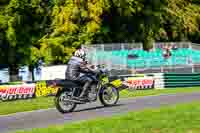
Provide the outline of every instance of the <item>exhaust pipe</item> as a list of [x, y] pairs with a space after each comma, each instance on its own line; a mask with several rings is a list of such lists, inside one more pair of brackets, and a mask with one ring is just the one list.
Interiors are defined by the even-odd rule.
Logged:
[[62, 101], [71, 102], [72, 102], [80, 104], [84, 104], [85, 102], [80, 101], [76, 100], [68, 99], [67, 100], [65, 99]]

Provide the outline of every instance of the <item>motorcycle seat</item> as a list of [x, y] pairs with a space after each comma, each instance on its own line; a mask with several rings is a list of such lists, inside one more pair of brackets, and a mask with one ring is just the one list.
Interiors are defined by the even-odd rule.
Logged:
[[57, 86], [65, 87], [68, 86], [80, 86], [81, 84], [79, 81], [75, 80], [65, 79], [67, 80], [57, 80], [56, 83]]

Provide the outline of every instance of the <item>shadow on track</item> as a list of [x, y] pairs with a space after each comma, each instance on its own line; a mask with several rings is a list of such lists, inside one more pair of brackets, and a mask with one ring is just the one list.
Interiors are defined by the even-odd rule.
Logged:
[[73, 111], [74, 112], [84, 112], [88, 111], [101, 109], [106, 108], [113, 108], [121, 106], [124, 106], [126, 104], [115, 104], [117, 105], [109, 106], [105, 107], [105, 106], [102, 105], [102, 106], [93, 107], [85, 109], [81, 109]]

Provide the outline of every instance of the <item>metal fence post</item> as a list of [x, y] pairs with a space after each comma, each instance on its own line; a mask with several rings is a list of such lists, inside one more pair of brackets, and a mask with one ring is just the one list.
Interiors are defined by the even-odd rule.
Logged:
[[[191, 65], [192, 69], [192, 73], [194, 73], [193, 58], [192, 60], [191, 52], [189, 55], [189, 64]], [[192, 50], [192, 45], [193, 44], [189, 43], [189, 48], [192, 52], [193, 48]]]

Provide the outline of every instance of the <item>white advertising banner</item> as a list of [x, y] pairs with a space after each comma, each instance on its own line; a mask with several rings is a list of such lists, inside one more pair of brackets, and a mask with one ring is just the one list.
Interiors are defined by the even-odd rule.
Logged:
[[50, 80], [61, 79], [65, 79], [65, 72], [67, 68], [67, 65], [58, 65], [54, 66], [42, 67], [41, 74], [41, 80]]

